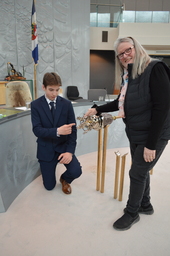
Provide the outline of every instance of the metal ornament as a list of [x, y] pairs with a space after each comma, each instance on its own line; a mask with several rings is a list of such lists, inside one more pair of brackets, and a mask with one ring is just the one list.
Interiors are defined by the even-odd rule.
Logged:
[[115, 119], [120, 118], [119, 116], [113, 116], [110, 114], [106, 113], [102, 113], [100, 116], [92, 115], [94, 116], [82, 117], [77, 117], [77, 120], [81, 121], [77, 128], [78, 129], [82, 129], [84, 130], [84, 134], [93, 129], [98, 131], [99, 130], [102, 128], [106, 127], [106, 126], [111, 124]]

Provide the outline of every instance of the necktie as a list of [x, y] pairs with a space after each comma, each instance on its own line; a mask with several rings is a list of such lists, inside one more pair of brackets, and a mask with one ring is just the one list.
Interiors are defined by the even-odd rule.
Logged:
[[51, 112], [54, 120], [55, 112], [54, 102], [52, 101], [49, 103], [51, 107]]

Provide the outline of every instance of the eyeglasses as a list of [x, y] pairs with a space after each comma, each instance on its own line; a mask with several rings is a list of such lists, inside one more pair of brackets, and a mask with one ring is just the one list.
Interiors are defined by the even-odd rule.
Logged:
[[132, 50], [134, 47], [133, 45], [132, 47], [131, 47], [127, 49], [123, 52], [117, 55], [118, 58], [121, 59], [124, 57], [124, 54], [128, 55], [131, 54]]

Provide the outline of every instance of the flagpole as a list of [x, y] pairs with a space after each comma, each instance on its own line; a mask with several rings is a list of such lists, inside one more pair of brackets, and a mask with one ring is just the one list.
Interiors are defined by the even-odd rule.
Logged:
[[32, 27], [32, 55], [34, 62], [34, 99], [37, 99], [38, 95], [37, 90], [37, 77], [36, 70], [38, 62], [38, 41], [37, 30], [36, 13], [35, 4], [35, 0], [33, 0], [32, 9], [31, 25]]
[[37, 99], [38, 95], [37, 97], [38, 93], [37, 95], [37, 81], [36, 76], [37, 78], [36, 71], [36, 66], [38, 65], [34, 64], [34, 99]]

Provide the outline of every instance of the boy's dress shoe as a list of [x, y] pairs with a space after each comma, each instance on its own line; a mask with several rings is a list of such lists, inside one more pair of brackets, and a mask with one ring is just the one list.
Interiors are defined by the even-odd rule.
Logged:
[[62, 191], [66, 194], [71, 194], [72, 190], [70, 184], [65, 181], [65, 180], [60, 177], [60, 181], [62, 185]]

